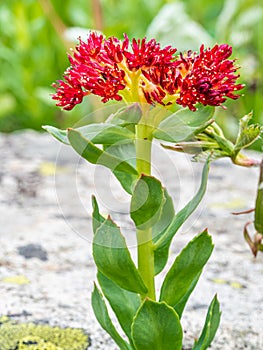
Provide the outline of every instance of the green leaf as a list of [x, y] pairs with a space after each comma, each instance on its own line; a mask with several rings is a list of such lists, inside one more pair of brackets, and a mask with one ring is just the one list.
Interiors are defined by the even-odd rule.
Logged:
[[67, 130], [62, 130], [52, 126], [46, 125], [41, 127], [54, 137], [61, 142], [67, 145], [70, 145], [70, 143], [67, 136]]
[[103, 293], [109, 302], [123, 330], [128, 337], [132, 344], [131, 330], [131, 326], [135, 315], [140, 305], [140, 297], [136, 294], [123, 289], [102, 274], [99, 271], [97, 277]]
[[252, 112], [240, 119], [239, 124], [239, 130], [236, 142], [234, 148], [235, 155], [236, 154], [242, 149], [247, 147], [253, 143], [260, 135], [263, 130], [263, 127], [257, 124], [248, 125], [250, 120], [251, 120], [253, 113], [252, 115]]
[[153, 237], [156, 239], [160, 238], [162, 234], [166, 229], [169, 225], [174, 217], [175, 212], [174, 210], [173, 201], [171, 197], [168, 193], [166, 188], [164, 188], [164, 195], [165, 201], [163, 204], [162, 208], [161, 215], [158, 221], [154, 224], [152, 232], [153, 233]]
[[195, 278], [193, 280], [188, 289], [185, 293], [181, 300], [176, 304], [176, 306], [175, 310], [180, 318], [181, 318], [186, 304], [197, 283], [202, 273], [202, 269], [199, 274], [197, 274]]
[[[211, 154], [211, 151], [216, 149], [219, 147], [217, 143], [210, 140], [204, 141], [205, 140], [200, 141], [200, 140], [195, 141], [193, 140], [194, 141], [189, 141], [178, 143], [174, 146], [169, 144], [168, 145], [164, 144], [160, 144], [163, 148], [175, 151], [185, 153], [192, 154], [194, 155], [204, 151], [208, 149]], [[198, 138], [200, 138], [200, 134], [198, 134]]]
[[141, 118], [142, 115], [142, 111], [140, 106], [138, 103], [134, 103], [130, 105], [131, 106], [121, 108], [120, 110], [108, 119], [111, 123], [119, 125], [126, 126], [132, 124], [134, 125], [138, 123]]
[[209, 258], [213, 250], [213, 246], [211, 237], [208, 234], [206, 230], [193, 239], [181, 252], [177, 257], [165, 278], [161, 288], [160, 301], [165, 301], [169, 305], [173, 307], [177, 313], [183, 310], [178, 310], [177, 306], [184, 298], [186, 293], [190, 297], [189, 290], [192, 286], [192, 285], [197, 283], [196, 279], [200, 274], [202, 270]]
[[202, 199], [205, 193], [207, 184], [209, 169], [209, 161], [207, 161], [204, 166], [202, 175], [202, 179], [200, 187], [198, 191], [194, 197], [188, 202], [186, 206], [177, 213], [174, 217], [171, 223], [163, 233], [161, 237], [155, 240], [154, 241], [155, 249], [154, 253], [155, 257], [155, 275], [161, 272], [167, 262], [171, 241], [178, 230], [187, 219], [193, 212], [195, 210]]
[[189, 110], [188, 108], [182, 109], [174, 113], [160, 123], [157, 129], [153, 132], [153, 136], [158, 139], [170, 142], [180, 142], [185, 141], [191, 139], [195, 135], [201, 132], [209, 126], [213, 121], [214, 108], [209, 106], [203, 107], [199, 106], [195, 112]]
[[179, 318], [174, 310], [164, 302], [159, 303], [148, 299], [146, 299], [139, 309], [134, 319], [132, 327], [132, 336], [136, 350], [182, 350], [182, 330]]
[[[106, 147], [106, 151], [112, 155], [128, 163], [135, 168], [136, 166], [136, 162], [135, 147], [134, 143], [127, 143], [123, 144], [119, 143], [120, 144], [111, 145], [110, 147]], [[113, 172], [116, 177], [120, 182], [127, 193], [132, 194], [134, 186], [134, 184], [138, 178], [138, 175], [130, 174], [131, 173], [122, 172], [114, 170]]]
[[71, 145], [75, 150], [82, 157], [91, 163], [103, 165], [115, 172], [121, 172], [128, 173], [133, 175], [137, 175], [136, 169], [127, 162], [122, 160], [99, 148], [94, 145], [91, 141], [87, 139], [78, 131], [73, 129], [68, 129], [68, 138]]
[[262, 158], [260, 169], [260, 173], [258, 186], [257, 193], [256, 203], [255, 210], [255, 217], [254, 224], [255, 228], [258, 233], [263, 234], [263, 160]]
[[96, 232], [96, 231], [106, 219], [100, 214], [98, 204], [96, 199], [94, 195], [92, 195], [92, 205], [93, 209], [92, 218], [92, 223], [94, 235]]
[[171, 240], [164, 242], [160, 247], [156, 247], [154, 251], [154, 263], [155, 275], [158, 275], [164, 268], [167, 262], [169, 253], [169, 249], [171, 242], [172, 238]]
[[147, 293], [147, 289], [131, 257], [124, 238], [116, 224], [109, 218], [97, 229], [94, 237], [93, 246], [93, 252], [94, 260], [100, 272], [101, 272], [115, 283], [121, 287], [132, 292], [143, 294]]
[[[135, 136], [133, 132], [124, 127], [119, 126], [106, 123], [99, 123], [95, 124], [91, 124], [74, 129], [75, 130], [82, 134], [82, 136], [90, 141], [95, 144], [106, 144], [110, 145], [115, 144], [121, 142], [133, 142]], [[62, 130], [55, 127], [46, 125], [41, 127], [44, 129], [61, 142], [65, 143], [65, 144], [69, 145], [70, 143], [67, 136], [67, 130]]]
[[92, 306], [96, 317], [101, 326], [111, 337], [114, 340], [121, 350], [131, 350], [133, 349], [128, 343], [124, 341], [116, 330], [113, 324], [112, 323], [107, 310], [107, 307], [103, 299], [102, 295], [95, 284], [94, 285], [94, 289], [92, 295]]
[[134, 184], [136, 181], [138, 177], [132, 174], [118, 171], [113, 171], [114, 174], [121, 184], [123, 188], [128, 194], [132, 194], [133, 190]]
[[119, 144], [110, 145], [106, 145], [104, 146], [104, 150], [111, 154], [119, 159], [128, 163], [135, 168], [136, 166], [136, 155], [135, 144], [133, 143], [117, 143]]
[[153, 177], [142, 174], [136, 184], [132, 196], [130, 213], [131, 217], [135, 224], [137, 228], [141, 230], [146, 229], [151, 227], [159, 220], [161, 213], [162, 206], [164, 202], [164, 191], [162, 185], [160, 181]]
[[209, 307], [206, 318], [205, 325], [204, 325], [202, 333], [199, 339], [194, 345], [193, 349], [191, 350], [206, 350], [210, 345], [215, 336], [217, 330], [220, 322], [220, 318], [221, 314], [220, 310], [220, 306], [216, 296], [215, 296], [212, 301]]
[[232, 142], [228, 140], [223, 136], [219, 135], [215, 132], [213, 134], [213, 138], [214, 138], [218, 145], [218, 149], [220, 149], [224, 154], [224, 152], [230, 157], [232, 154], [234, 150], [234, 146]]
[[77, 129], [85, 138], [91, 141], [95, 144], [106, 144], [110, 145], [125, 141], [128, 142], [133, 142], [135, 135], [130, 131], [126, 128], [115, 125], [104, 123], [99, 124], [90, 124], [86, 126], [81, 127]]

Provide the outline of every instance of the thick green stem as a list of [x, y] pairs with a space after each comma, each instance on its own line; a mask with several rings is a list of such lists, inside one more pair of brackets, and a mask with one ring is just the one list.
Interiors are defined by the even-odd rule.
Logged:
[[[152, 237], [152, 230], [150, 227], [149, 229], [141, 230], [137, 229], [138, 268], [141, 275], [148, 289], [147, 295], [143, 295], [140, 297], [144, 298], [147, 296], [155, 301], [155, 294], [154, 271], [154, 255]], [[152, 134], [152, 128], [146, 124], [141, 124], [141, 123], [136, 126], [136, 167], [139, 174], [151, 175], [151, 156]]]

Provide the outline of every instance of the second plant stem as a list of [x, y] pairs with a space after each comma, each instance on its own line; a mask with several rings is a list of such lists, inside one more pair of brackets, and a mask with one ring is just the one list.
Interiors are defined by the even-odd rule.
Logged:
[[[142, 299], [146, 297], [146, 296], [154, 300], [156, 299], [155, 295], [154, 270], [154, 254], [152, 236], [152, 228], [148, 228], [140, 231], [138, 228], [136, 232], [137, 236], [138, 266], [139, 271], [148, 289], [148, 293], [145, 295], [141, 295]], [[136, 127], [136, 168], [139, 174], [151, 175], [151, 160], [152, 132], [152, 128], [146, 124], [140, 123]]]

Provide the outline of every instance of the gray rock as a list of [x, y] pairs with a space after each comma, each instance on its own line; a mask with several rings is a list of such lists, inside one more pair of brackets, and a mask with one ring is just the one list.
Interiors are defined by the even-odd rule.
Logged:
[[[133, 224], [127, 214], [130, 199], [108, 171], [99, 166], [94, 166], [82, 161], [68, 146], [63, 146], [46, 134], [40, 134], [32, 130], [8, 135], [0, 135], [1, 161], [0, 222], [0, 309], [2, 314], [20, 315], [14, 318], [20, 321], [35, 322], [46, 320], [52, 325], [84, 328], [91, 336], [92, 344], [89, 350], [116, 350], [117, 348], [106, 333], [100, 328], [92, 312], [90, 297], [96, 275], [96, 270], [92, 259], [91, 194], [96, 194], [103, 215], [110, 213], [120, 226], [127, 240], [132, 256], [136, 259], [135, 245]], [[258, 254], [257, 260], [253, 257], [243, 238], [243, 228], [246, 221], [253, 220], [253, 214], [236, 217], [231, 214], [232, 211], [239, 211], [254, 207], [258, 177], [258, 169], [245, 169], [232, 165], [227, 159], [212, 163], [207, 193], [198, 210], [177, 234], [172, 244], [169, 262], [166, 271], [172, 263], [176, 255], [192, 237], [208, 226], [215, 245], [215, 249], [189, 302], [182, 321], [185, 330], [184, 343], [185, 349], [191, 348], [196, 337], [198, 337], [205, 319], [206, 309], [216, 292], [221, 303], [222, 315], [221, 326], [210, 350], [263, 350], [263, 336], [262, 332], [263, 316], [263, 254]], [[153, 148], [153, 162], [154, 174], [164, 183], [174, 200], [176, 212], [192, 197], [199, 185], [202, 165], [193, 163], [188, 156], [167, 151], [155, 144]], [[39, 259], [25, 259], [19, 253], [16, 247], [28, 247], [33, 243], [46, 248], [49, 260]], [[11, 276], [24, 276], [31, 282], [23, 285], [5, 282], [5, 278]], [[160, 289], [164, 273], [156, 278], [156, 288]], [[16, 182], [19, 176], [20, 185]], [[24, 316], [21, 310], [26, 310]]]

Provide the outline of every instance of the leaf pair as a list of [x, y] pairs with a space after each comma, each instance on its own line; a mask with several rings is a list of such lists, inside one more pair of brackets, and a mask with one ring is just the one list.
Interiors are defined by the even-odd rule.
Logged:
[[[96, 317], [102, 328], [106, 330], [121, 350], [164, 350], [168, 349], [173, 350], [182, 350], [182, 329], [178, 315], [174, 309], [165, 302], [155, 302], [149, 299], [145, 299], [140, 305], [140, 299], [138, 295], [124, 290], [108, 279], [102, 274], [98, 272], [98, 279], [101, 287], [112, 308], [116, 315], [118, 320], [129, 340], [129, 343], [120, 336], [110, 319], [106, 305], [102, 295], [95, 284], [92, 296], [92, 304]], [[219, 305], [216, 295], [210, 305], [207, 314], [205, 323], [200, 337], [194, 345], [193, 350], [206, 350], [210, 345], [216, 333], [220, 320], [220, 314]]]
[[[95, 284], [92, 296], [92, 304], [95, 315], [102, 328], [108, 332], [121, 350], [182, 350], [182, 329], [179, 318], [175, 310], [164, 302], [155, 302], [146, 298], [140, 305], [140, 299], [136, 294], [125, 291], [120, 288], [101, 274], [98, 275], [99, 282], [126, 335], [129, 339], [129, 343], [120, 336], [113, 324], [109, 316], [106, 304], [102, 295]], [[200, 336], [193, 346], [193, 350], [206, 350], [210, 345], [216, 333], [220, 320], [220, 312], [219, 305], [216, 295], [210, 305], [206, 316], [206, 320]]]
[[[122, 236], [118, 227], [109, 219], [105, 219], [100, 215], [95, 197], [93, 199], [93, 227], [94, 231], [93, 256], [98, 269], [98, 280], [103, 292], [116, 315], [119, 322], [128, 338], [130, 343], [128, 343], [119, 335], [111, 321], [102, 295], [95, 285], [92, 297], [92, 304], [96, 317], [103, 328], [109, 333], [121, 350], [129, 350], [133, 349], [140, 350], [154, 349], [158, 350], [162, 349], [181, 350], [182, 346], [182, 330], [178, 316], [172, 307], [163, 302], [159, 303], [147, 299], [142, 303], [138, 294], [145, 294], [147, 290], [131, 258], [123, 236]], [[156, 185], [155, 179], [152, 186]]]
[[[93, 295], [93, 305], [95, 314], [103, 328], [112, 336], [121, 349], [144, 349], [152, 348], [157, 350], [170, 349], [177, 349], [175, 343], [181, 344], [180, 330], [181, 326], [179, 321], [186, 303], [200, 277], [203, 267], [212, 253], [213, 245], [210, 237], [206, 231], [195, 237], [182, 251], [178, 256], [166, 276], [162, 285], [159, 304], [149, 300], [141, 305], [138, 293], [145, 293], [145, 289], [138, 271], [132, 261], [127, 247], [118, 227], [109, 219], [104, 219], [99, 212], [96, 200], [93, 197], [93, 227], [95, 232], [93, 249], [94, 259], [98, 268], [98, 280], [104, 294], [108, 300], [130, 342], [130, 345], [120, 337], [111, 322], [102, 296], [96, 286]], [[207, 320], [200, 339], [197, 343], [200, 349], [206, 349], [214, 336], [220, 317], [218, 302], [214, 300], [211, 305], [207, 316]], [[171, 327], [164, 326], [163, 322], [171, 317]], [[174, 344], [169, 343], [167, 339], [172, 339]], [[147, 318], [147, 327], [144, 325]]]
[[[140, 306], [140, 298], [138, 294], [143, 295], [147, 293], [147, 289], [144, 284], [140, 275], [132, 260], [124, 238], [121, 234], [120, 229], [114, 224], [110, 218], [104, 219], [99, 212], [98, 206], [95, 197], [93, 197], [93, 227], [94, 233], [93, 252], [94, 260], [98, 269], [98, 280], [104, 294], [108, 300], [131, 344], [133, 344], [133, 338], [131, 332], [131, 326], [135, 315]], [[96, 287], [94, 293], [96, 312], [94, 309], [97, 319], [99, 317], [105, 320], [106, 305], [103, 306], [103, 301]], [[107, 330], [115, 340], [120, 347], [126, 349], [127, 343], [120, 345], [120, 339], [112, 330], [112, 326], [108, 319], [107, 323], [108, 325]], [[159, 181], [151, 177], [147, 177], [147, 185], [151, 182], [150, 189], [162, 188]], [[99, 310], [103, 307], [104, 316], [98, 314]], [[135, 211], [135, 222], [139, 213]], [[135, 186], [134, 196], [137, 197], [137, 191]], [[143, 210], [148, 207], [143, 205]], [[145, 176], [142, 181], [145, 181]], [[104, 323], [103, 327], [106, 327]], [[99, 303], [100, 307], [97, 306]]]
[[209, 156], [211, 161], [214, 160], [225, 157], [230, 157], [235, 164], [249, 166], [248, 160], [242, 155], [240, 153], [243, 149], [248, 147], [258, 139], [263, 131], [263, 127], [257, 124], [249, 124], [252, 117], [252, 113], [250, 113], [239, 120], [239, 129], [235, 144], [226, 139], [221, 129], [215, 123], [202, 131], [195, 133], [196, 137], [179, 143], [174, 146], [167, 145], [163, 145], [164, 148], [186, 153], [193, 154], [196, 161], [200, 161], [208, 158]]
[[[168, 259], [170, 245], [173, 238], [177, 231], [196, 208], [202, 199], [206, 189], [209, 167], [209, 163], [206, 163], [203, 170], [201, 185], [197, 193], [182, 210], [175, 215], [171, 199], [166, 190], [163, 189], [161, 183], [156, 179], [150, 176], [142, 175], [135, 185], [134, 191], [131, 202], [131, 216], [134, 221], [137, 228], [142, 228], [153, 227], [155, 230], [154, 246], [155, 268], [156, 274], [162, 271]], [[126, 249], [124, 242], [119, 229], [109, 218], [100, 232], [106, 231], [107, 235], [99, 234], [97, 240], [99, 245], [114, 248], [121, 248]], [[99, 213], [95, 199], [93, 199], [93, 205], [94, 209], [93, 216], [93, 226], [95, 231], [104, 220]], [[118, 239], [112, 237], [113, 232]], [[117, 257], [118, 251], [115, 252]], [[160, 231], [156, 231], [159, 227]]]
[[[174, 310], [164, 302], [158, 303], [146, 298], [140, 305], [134, 295], [131, 300], [131, 295], [128, 296], [126, 290], [121, 299], [108, 293], [107, 297], [121, 324], [131, 343], [129, 344], [121, 338], [112, 323], [109, 316], [106, 305], [101, 294], [96, 286], [95, 287], [92, 296], [92, 304], [96, 317], [101, 325], [111, 336], [115, 341], [121, 350], [129, 350], [133, 349], [140, 350], [182, 350], [182, 328], [178, 316]], [[100, 275], [99, 280], [104, 288], [105, 285], [104, 277]], [[111, 285], [110, 292], [114, 289]]]

